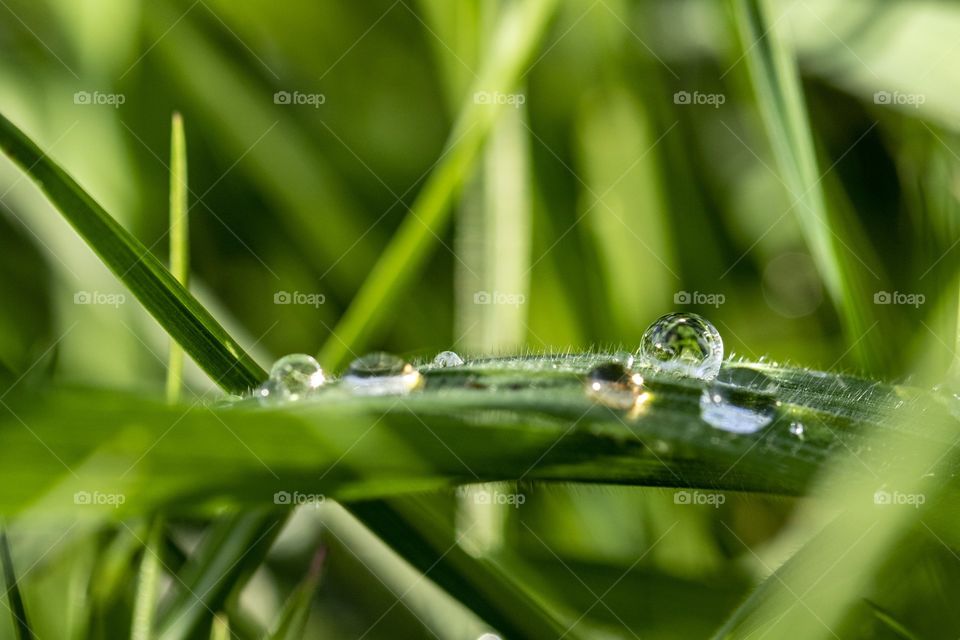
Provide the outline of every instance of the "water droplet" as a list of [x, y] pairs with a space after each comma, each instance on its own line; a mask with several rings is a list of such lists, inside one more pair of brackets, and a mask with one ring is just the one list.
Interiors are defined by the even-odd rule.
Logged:
[[341, 382], [354, 392], [361, 395], [390, 395], [405, 394], [420, 386], [422, 379], [421, 375], [413, 366], [397, 356], [382, 352], [375, 352], [352, 361]]
[[799, 422], [791, 422], [789, 426], [789, 433], [797, 437], [801, 440], [804, 440], [805, 436], [805, 428], [803, 424]]
[[304, 354], [291, 354], [281, 358], [275, 362], [271, 368], [268, 380], [255, 390], [253, 395], [262, 403], [269, 404], [290, 401], [296, 401], [319, 389], [327, 380], [318, 362], [311, 356]]
[[613, 361], [622, 364], [625, 369], [629, 370], [633, 368], [635, 361], [634, 354], [630, 353], [631, 352], [621, 350], [616, 352], [613, 356]]
[[439, 367], [456, 367], [464, 364], [464, 360], [454, 351], [441, 351], [434, 359], [433, 364]]
[[608, 362], [595, 367], [587, 374], [586, 390], [588, 395], [599, 403], [612, 407], [622, 409], [629, 409], [634, 406], [642, 390], [643, 378], [638, 374], [630, 374], [621, 362]]
[[645, 366], [707, 380], [715, 378], [719, 372], [723, 357], [723, 345], [721, 336], [714, 325], [699, 315], [688, 313], [672, 313], [663, 316], [651, 324], [642, 336], [639, 352], [640, 363]]
[[772, 422], [776, 412], [772, 398], [739, 391], [735, 388], [720, 384], [713, 384], [702, 392], [700, 400], [700, 413], [703, 420], [715, 428], [738, 434], [748, 434], [755, 433]]

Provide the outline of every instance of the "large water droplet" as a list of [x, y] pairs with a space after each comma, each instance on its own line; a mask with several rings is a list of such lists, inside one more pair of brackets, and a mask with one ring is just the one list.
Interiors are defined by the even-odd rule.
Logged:
[[455, 367], [463, 365], [464, 363], [463, 359], [454, 351], [441, 351], [434, 359], [433, 364], [439, 367]]
[[712, 384], [702, 392], [700, 400], [700, 414], [702, 419], [713, 427], [726, 431], [739, 434], [749, 434], [754, 433], [770, 424], [776, 416], [776, 405], [772, 398], [739, 391], [735, 388], [720, 384]]
[[404, 394], [418, 387], [423, 382], [420, 374], [413, 366], [397, 356], [382, 352], [375, 352], [354, 360], [350, 365], [341, 382], [353, 392], [362, 395], [391, 395]]
[[723, 358], [723, 345], [721, 336], [713, 324], [697, 314], [687, 313], [672, 313], [663, 316], [651, 324], [642, 336], [639, 352], [640, 364], [662, 370], [707, 380], [715, 378], [719, 372]]
[[268, 380], [254, 391], [254, 396], [263, 403], [274, 403], [299, 400], [320, 388], [327, 381], [319, 363], [311, 356], [304, 354], [291, 354], [281, 358], [275, 362], [271, 368]]
[[612, 407], [622, 409], [628, 409], [634, 406], [642, 390], [643, 379], [637, 374], [630, 374], [621, 362], [609, 362], [593, 368], [587, 375], [586, 390], [588, 395], [599, 403]]

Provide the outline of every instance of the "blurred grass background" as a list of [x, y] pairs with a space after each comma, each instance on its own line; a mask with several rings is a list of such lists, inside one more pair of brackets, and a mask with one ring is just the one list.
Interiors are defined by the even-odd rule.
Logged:
[[[484, 145], [453, 200], [450, 222], [435, 231], [427, 261], [369, 335], [348, 350], [383, 349], [421, 358], [449, 348], [468, 353], [634, 346], [652, 318], [676, 308], [702, 313], [719, 327], [729, 353], [860, 373], [888, 380], [908, 379], [920, 343], [943, 344], [936, 370], [952, 358], [956, 300], [942, 298], [957, 268], [960, 90], [954, 75], [960, 7], [944, 2], [772, 2], [774, 34], [796, 52], [812, 134], [809, 163], [791, 167], [770, 132], [745, 54], [774, 36], [738, 33], [728, 4], [703, 1], [563, 0]], [[0, 100], [6, 113], [32, 135], [138, 238], [166, 258], [170, 112], [183, 113], [189, 149], [191, 288], [262, 363], [289, 352], [320, 352], [390, 242], [448, 144], [463, 104], [486, 100], [471, 95], [484, 62], [502, 54], [492, 36], [498, 17], [518, 0], [415, 1], [240, 3], [212, 0], [134, 3], [117, 0], [3, 0], [0, 10]], [[474, 513], [507, 541], [499, 551], [530, 582], [581, 612], [629, 566], [633, 571], [586, 620], [598, 630], [618, 626], [623, 615], [645, 637], [697, 637], [715, 629], [765, 567], [754, 554], [783, 527], [793, 501], [736, 497], [719, 510], [680, 508], [658, 490], [531, 488], [528, 503], [504, 525]], [[0, 159], [0, 300], [0, 361], [14, 372], [46, 370], [61, 380], [160, 392], [166, 373], [166, 336], [129, 295], [120, 306], [75, 304], [78, 292], [123, 293], [123, 289], [12, 164]], [[357, 637], [394, 601], [388, 590], [333, 539], [329, 574], [318, 598], [315, 626], [334, 637]], [[251, 588], [267, 611], [302, 573], [306, 525], [277, 547], [269, 569]], [[59, 585], [92, 558], [78, 553], [30, 578], [55, 604]], [[422, 623], [404, 607], [392, 608], [367, 637], [417, 637]], [[322, 95], [322, 104], [276, 104], [276, 92]], [[875, 304], [882, 292], [924, 296], [924, 304]], [[76, 92], [122, 96], [122, 105], [76, 103]], [[213, 389], [199, 369], [187, 363], [187, 385], [198, 394]], [[323, 304], [275, 304], [278, 294], [322, 295]], [[93, 548], [85, 537], [74, 544], [88, 552], [128, 539], [123, 529]], [[677, 520], [682, 524], [637, 565], [631, 563]]]

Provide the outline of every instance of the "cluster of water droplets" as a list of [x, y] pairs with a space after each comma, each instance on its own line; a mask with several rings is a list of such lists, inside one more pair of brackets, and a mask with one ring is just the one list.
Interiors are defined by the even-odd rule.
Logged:
[[[597, 366], [587, 374], [586, 394], [599, 403], [618, 409], [633, 409], [652, 400], [652, 395], [644, 386], [643, 372], [648, 371], [701, 380], [706, 383], [699, 400], [700, 418], [716, 429], [738, 434], [755, 433], [774, 422], [780, 402], [776, 400], [777, 382], [762, 372], [740, 367], [722, 368], [724, 354], [723, 341], [717, 328], [705, 318], [693, 313], [671, 313], [658, 318], [644, 331], [637, 354], [617, 352], [609, 362]], [[789, 428], [790, 434], [803, 441], [804, 426], [794, 421]]]
[[[267, 380], [254, 390], [252, 395], [262, 404], [270, 405], [294, 402], [317, 395], [326, 387], [335, 387], [356, 395], [374, 396], [403, 395], [422, 387], [423, 376], [412, 364], [395, 355], [382, 352], [374, 352], [358, 358], [351, 363], [341, 379], [333, 380], [326, 376], [317, 360], [307, 354], [290, 354], [279, 359], [272, 366]], [[456, 367], [464, 364], [463, 359], [454, 351], [443, 351], [437, 355], [433, 362], [434, 367]]]

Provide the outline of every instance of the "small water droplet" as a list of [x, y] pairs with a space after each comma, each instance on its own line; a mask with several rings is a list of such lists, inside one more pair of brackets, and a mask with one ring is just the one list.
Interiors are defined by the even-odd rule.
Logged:
[[612, 407], [622, 409], [628, 409], [634, 406], [642, 390], [643, 380], [639, 374], [630, 374], [621, 362], [609, 362], [597, 366], [590, 370], [587, 376], [586, 389], [588, 395], [599, 403]]
[[801, 440], [805, 440], [805, 429], [804, 425], [800, 422], [791, 422], [789, 426], [789, 433], [797, 437]]
[[640, 364], [662, 370], [707, 380], [715, 378], [719, 373], [723, 357], [723, 345], [721, 336], [713, 324], [697, 314], [689, 313], [672, 313], [663, 316], [655, 321], [647, 328], [642, 337], [639, 352]]
[[374, 352], [352, 361], [341, 382], [356, 394], [363, 395], [392, 395], [405, 394], [420, 386], [422, 382], [422, 376], [413, 366], [397, 356], [382, 352]]
[[314, 392], [326, 383], [326, 378], [319, 363], [311, 356], [304, 354], [289, 354], [276, 361], [271, 368], [268, 379], [254, 391], [254, 396], [262, 403], [270, 404], [291, 401], [296, 401]]
[[622, 364], [625, 369], [629, 370], [633, 368], [635, 361], [634, 354], [630, 353], [631, 352], [621, 350], [616, 352], [612, 357], [613, 361]]
[[703, 420], [715, 428], [738, 434], [748, 434], [755, 433], [772, 422], [776, 413], [774, 402], [768, 397], [739, 392], [736, 388], [714, 383], [702, 392], [700, 400], [700, 413]]
[[439, 367], [456, 367], [464, 364], [464, 360], [454, 351], [441, 351], [434, 359], [433, 364]]

